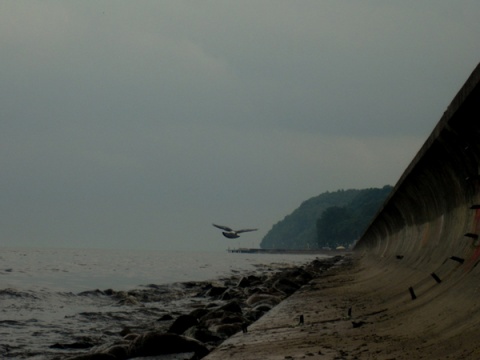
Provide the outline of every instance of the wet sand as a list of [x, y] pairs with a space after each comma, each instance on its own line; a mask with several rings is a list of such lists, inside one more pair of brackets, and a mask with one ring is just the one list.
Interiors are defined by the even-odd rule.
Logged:
[[[249, 326], [247, 333], [238, 333], [224, 342], [205, 358], [209, 360], [232, 359], [372, 359], [480, 359], [480, 345], [478, 341], [478, 332], [480, 328], [471, 312], [477, 310], [479, 306], [451, 293], [452, 289], [439, 287], [433, 290], [431, 296], [421, 296], [413, 301], [406, 285], [416, 277], [413, 272], [410, 277], [407, 269], [385, 270], [364, 259], [348, 255], [342, 263], [335, 266], [320, 277], [313, 280], [274, 308], [255, 323]], [[394, 275], [400, 273], [404, 282], [397, 280]], [[305, 324], [298, 324], [301, 314]]]

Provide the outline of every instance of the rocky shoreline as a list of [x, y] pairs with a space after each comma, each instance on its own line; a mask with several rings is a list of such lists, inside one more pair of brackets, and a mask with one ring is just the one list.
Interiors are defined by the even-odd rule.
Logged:
[[[303, 266], [294, 266], [280, 265], [276, 267], [269, 266], [248, 274], [238, 274], [211, 282], [191, 282], [178, 284], [177, 299], [173, 299], [181, 308], [156, 318], [149, 322], [123, 328], [116, 334], [109, 334], [108, 341], [101, 343], [79, 337], [78, 341], [66, 344], [53, 344], [51, 348], [62, 349], [66, 354], [54, 356], [53, 360], [119, 360], [146, 357], [153, 359], [201, 359], [231, 336], [239, 332], [247, 333], [250, 325], [259, 319], [277, 305], [313, 279], [318, 277], [342, 258], [342, 255], [333, 257], [317, 259]], [[117, 292], [112, 290], [88, 292], [81, 295], [88, 296], [108, 296], [116, 299], [120, 304], [136, 306], [164, 298], [166, 293], [161, 286], [150, 285], [147, 289]], [[152, 316], [159, 314], [152, 311]]]

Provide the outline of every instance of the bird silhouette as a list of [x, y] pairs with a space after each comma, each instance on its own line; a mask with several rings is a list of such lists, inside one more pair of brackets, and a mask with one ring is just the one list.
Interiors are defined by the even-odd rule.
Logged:
[[238, 238], [240, 233], [249, 232], [259, 230], [257, 229], [248, 229], [234, 230], [229, 227], [215, 224], [212, 224], [213, 226], [223, 230], [225, 230], [221, 233], [227, 238], [233, 239]]

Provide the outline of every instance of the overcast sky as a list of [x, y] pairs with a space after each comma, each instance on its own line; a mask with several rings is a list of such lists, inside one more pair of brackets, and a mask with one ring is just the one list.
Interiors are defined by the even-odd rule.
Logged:
[[[433, 0], [429, 1], [154, 1], [5, 1], [0, 1], [0, 246], [38, 246], [158, 249], [179, 250], [223, 250], [236, 246], [256, 247], [274, 224], [285, 217], [307, 199], [329, 190], [393, 186], [433, 129], [448, 105], [480, 60], [480, 1]], [[226, 240], [212, 222], [237, 228], [258, 227], [259, 231], [245, 234], [238, 240]]]

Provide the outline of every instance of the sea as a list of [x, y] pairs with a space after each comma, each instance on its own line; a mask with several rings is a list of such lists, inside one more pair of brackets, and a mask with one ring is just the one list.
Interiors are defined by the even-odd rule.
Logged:
[[[197, 252], [94, 249], [26, 248], [0, 247], [0, 358], [13, 359], [30, 359], [43, 360], [60, 358], [69, 354], [73, 348], [87, 347], [107, 341], [125, 328], [146, 327], [166, 314], [180, 314], [182, 308], [193, 306], [196, 299], [191, 292], [198, 291], [196, 287], [184, 285], [194, 282], [221, 281], [234, 275], [253, 273], [257, 271], [289, 265], [303, 265], [323, 256], [316, 254], [253, 254], [222, 252]], [[146, 300], [141, 302], [131, 300], [132, 293], [138, 299], [140, 293]]]

